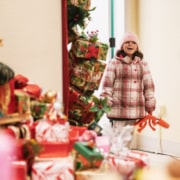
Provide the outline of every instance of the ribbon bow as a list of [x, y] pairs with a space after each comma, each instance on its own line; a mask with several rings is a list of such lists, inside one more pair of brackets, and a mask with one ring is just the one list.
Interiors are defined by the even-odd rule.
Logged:
[[141, 119], [134, 124], [135, 125], [139, 126], [138, 131], [139, 132], [140, 132], [145, 128], [148, 123], [150, 127], [154, 132], [156, 130], [154, 126], [159, 125], [165, 128], [169, 128], [170, 125], [164, 120], [162, 118], [158, 118], [150, 114], [146, 115], [143, 119]]

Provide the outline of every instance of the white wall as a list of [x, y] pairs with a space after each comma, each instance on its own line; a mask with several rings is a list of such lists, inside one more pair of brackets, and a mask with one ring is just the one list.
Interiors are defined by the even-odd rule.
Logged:
[[60, 0], [52, 0], [54, 1], [46, 0], [12, 0], [14, 1], [6, 0], [0, 0], [0, 35], [4, 40], [4, 46], [0, 48], [0, 61], [6, 63], [12, 67], [16, 73], [24, 75], [29, 78], [30, 82], [38, 84], [45, 90], [49, 90], [50, 89], [62, 92], [62, 78], [61, 71], [62, 61], [61, 56], [62, 52], [61, 43], [61, 7]]
[[[143, 135], [148, 138], [143, 140], [144, 142], [151, 138], [159, 139], [161, 136], [164, 152], [173, 154], [180, 155], [179, 148], [180, 150], [180, 135], [179, 131], [180, 123], [180, 118], [179, 114], [180, 110], [180, 83], [179, 79], [180, 73], [179, 69], [180, 65], [180, 48], [179, 44], [180, 40], [180, 20], [179, 22], [180, 14], [179, 8], [180, 6], [180, 0], [139, 0], [139, 32], [142, 49], [146, 59], [149, 63], [155, 83], [156, 87], [156, 96], [158, 105], [163, 105], [166, 109], [166, 115], [164, 118], [170, 125], [170, 129], [162, 129], [161, 135], [158, 130], [155, 132], [147, 128]], [[155, 149], [156, 147], [152, 145], [150, 148]]]

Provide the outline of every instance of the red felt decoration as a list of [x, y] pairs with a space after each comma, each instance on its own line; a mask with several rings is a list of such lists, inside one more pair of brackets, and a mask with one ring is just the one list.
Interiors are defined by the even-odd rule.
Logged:
[[145, 128], [148, 123], [150, 127], [154, 132], [156, 130], [154, 126], [159, 125], [165, 128], [169, 128], [170, 125], [164, 120], [162, 118], [158, 118], [150, 114], [146, 115], [143, 119], [141, 119], [134, 124], [135, 125], [139, 127], [138, 130], [138, 132], [140, 132]]

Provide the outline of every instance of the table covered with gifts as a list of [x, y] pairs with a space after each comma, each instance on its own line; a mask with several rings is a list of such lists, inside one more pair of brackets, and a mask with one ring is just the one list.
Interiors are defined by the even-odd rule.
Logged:
[[[28, 179], [37, 180], [59, 180], [72, 180], [93, 179], [106, 176], [110, 177], [112, 176], [123, 179], [134, 179], [136, 172], [140, 169], [148, 167], [148, 157], [145, 153], [128, 150], [118, 146], [112, 146], [110, 136], [101, 134], [102, 127], [98, 126], [98, 120], [104, 113], [103, 108], [108, 108], [106, 104], [106, 100], [93, 96], [89, 99], [85, 99], [84, 95], [79, 91], [70, 88], [71, 102], [69, 106], [73, 111], [76, 107], [82, 110], [75, 113], [70, 112], [69, 117], [71, 117], [70, 122], [68, 116], [64, 114], [63, 106], [59, 99], [59, 93], [52, 90], [47, 91], [42, 93], [40, 86], [31, 84], [31, 86], [28, 85], [28, 79], [22, 75], [16, 75], [14, 78], [14, 89], [11, 93], [13, 101], [8, 101], [11, 103], [11, 113], [2, 112], [0, 119], [0, 140], [3, 141], [2, 146], [0, 149], [1, 153], [0, 160], [7, 163], [1, 163], [3, 171], [10, 179], [17, 180], [24, 180]], [[76, 125], [72, 124], [72, 119], [81, 125]], [[94, 127], [94, 122], [96, 122]]]
[[[8, 154], [10, 159], [9, 164], [9, 169], [11, 169], [11, 175], [15, 180], [19, 179], [24, 180], [28, 178], [34, 180], [48, 180], [52, 179], [71, 180], [93, 179], [107, 176], [115, 176], [124, 179], [134, 179], [136, 172], [140, 169], [148, 167], [148, 157], [145, 153], [127, 150], [116, 153], [111, 153], [111, 145], [109, 137], [104, 135], [98, 135], [96, 131], [90, 130], [86, 127], [80, 126], [73, 126], [68, 122], [67, 118], [63, 113], [59, 103], [56, 102], [49, 105], [49, 109], [42, 118], [33, 122], [30, 115], [15, 117], [7, 117], [7, 123], [3, 124], [1, 130], [4, 137], [5, 134], [11, 144], [13, 140], [12, 147], [13, 151]], [[17, 120], [10, 123], [11, 118]]]

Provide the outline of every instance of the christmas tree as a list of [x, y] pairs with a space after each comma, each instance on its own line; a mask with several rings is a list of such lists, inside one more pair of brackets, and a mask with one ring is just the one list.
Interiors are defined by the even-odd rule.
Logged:
[[94, 92], [98, 89], [103, 76], [106, 65], [105, 63], [108, 50], [108, 45], [104, 43], [98, 41], [99, 30], [93, 30], [89, 32], [85, 32], [85, 29], [91, 19], [91, 12], [95, 10], [95, 7], [91, 8], [91, 0], [79, 1], [74, 1], [68, 0], [67, 10], [68, 14], [68, 43], [70, 44], [70, 48], [68, 52], [69, 58], [69, 75], [70, 79], [69, 92], [69, 97], [68, 118], [71, 125], [84, 126], [88, 127], [90, 129], [96, 130], [97, 133], [100, 134], [101, 128], [98, 124], [98, 122], [105, 112], [109, 112], [110, 108], [107, 104], [107, 99], [103, 99], [96, 97]]

